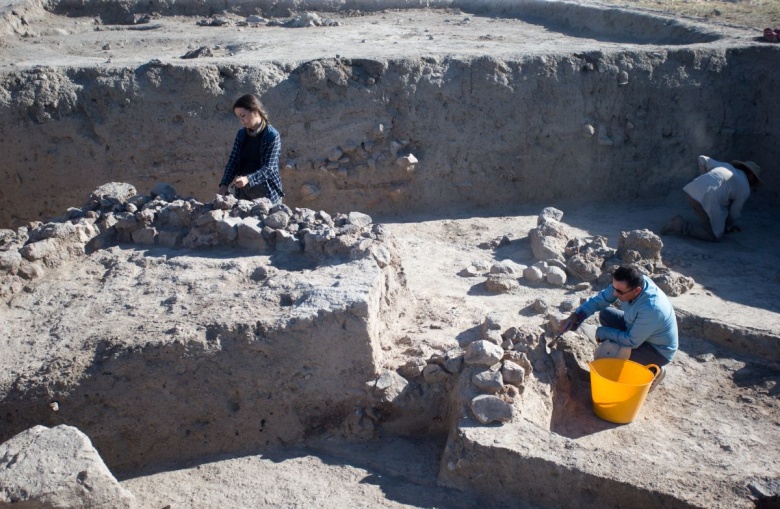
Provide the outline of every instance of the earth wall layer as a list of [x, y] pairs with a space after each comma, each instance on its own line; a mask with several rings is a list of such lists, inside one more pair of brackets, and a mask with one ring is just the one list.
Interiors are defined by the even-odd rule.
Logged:
[[[754, 160], [764, 168], [764, 193], [776, 201], [780, 182], [773, 174], [778, 149], [780, 102], [777, 98], [779, 48], [743, 37], [715, 36], [695, 26], [633, 13], [568, 6], [566, 10], [518, 10], [522, 2], [503, 2], [502, 9], [459, 11], [461, 23], [507, 24], [506, 35], [471, 33], [473, 44], [437, 47], [434, 35], [415, 34], [432, 45], [411, 44], [408, 56], [393, 53], [410, 35], [400, 37], [400, 44], [347, 44], [323, 58], [310, 29], [266, 28], [254, 35], [225, 31], [225, 44], [208, 45], [215, 57], [183, 60], [153, 48], [155, 39], [147, 35], [137, 40], [138, 49], [122, 61], [116, 54], [131, 47], [138, 30], [93, 21], [106, 53], [116, 55], [96, 65], [81, 65], [85, 58], [39, 59], [53, 65], [0, 65], [0, 146], [4, 159], [0, 174], [0, 224], [7, 227], [52, 216], [83, 200], [91, 190], [108, 181], [130, 182], [144, 193], [160, 180], [174, 185], [181, 193], [209, 202], [216, 191], [239, 124], [230, 108], [237, 97], [250, 91], [261, 98], [282, 138], [281, 171], [288, 203], [315, 209], [361, 210], [377, 213], [439, 211], [462, 204], [489, 207], [524, 202], [662, 199], [697, 175], [696, 157], [703, 153], [722, 160]], [[453, 16], [418, 10], [382, 16], [428, 16], [424, 23], [452, 25]], [[540, 45], [513, 49], [510, 38], [527, 28]], [[344, 27], [318, 27], [316, 37], [339, 36], [352, 18], [343, 18]], [[193, 48], [202, 34], [220, 34], [221, 27], [185, 38]], [[582, 20], [591, 20], [602, 36], [587, 31]], [[307, 42], [304, 48], [290, 46], [299, 38]], [[154, 33], [167, 29], [163, 19]], [[64, 2], [50, 9], [68, 9]]]

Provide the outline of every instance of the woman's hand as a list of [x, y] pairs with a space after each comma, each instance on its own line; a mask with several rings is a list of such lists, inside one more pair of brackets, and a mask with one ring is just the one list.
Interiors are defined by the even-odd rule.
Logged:
[[236, 186], [238, 188], [242, 188], [248, 185], [249, 181], [248, 177], [244, 176], [238, 176], [233, 180], [232, 184]]

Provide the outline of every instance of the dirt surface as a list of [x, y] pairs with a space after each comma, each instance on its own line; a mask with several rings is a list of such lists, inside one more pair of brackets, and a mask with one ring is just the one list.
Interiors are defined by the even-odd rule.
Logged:
[[717, 23], [726, 24], [732, 24], [752, 28], [759, 34], [765, 27], [776, 27], [780, 22], [780, 5], [770, 0], [743, 0], [739, 1], [705, 0], [682, 1], [676, 0], [632, 0], [628, 2], [617, 0], [606, 0], [606, 3], [617, 6], [638, 7], [680, 15], [691, 16]]
[[443, 442], [395, 439], [359, 443], [323, 442], [310, 447], [294, 447], [243, 458], [216, 458], [198, 465], [179, 465], [166, 471], [121, 481], [124, 487], [137, 495], [140, 507], [149, 508], [217, 507], [226, 506], [233, 508], [272, 507], [299, 508], [317, 507], [396, 508], [428, 507], [469, 508], [479, 503], [479, 497], [436, 486], [438, 459]]
[[[627, 426], [612, 426], [591, 414], [586, 363], [592, 348], [585, 338], [570, 333], [557, 349], [573, 354], [578, 363], [567, 365], [572, 397], [565, 408], [554, 410], [532, 395], [545, 393], [545, 382], [528, 389], [517, 420], [503, 426], [467, 427], [462, 434], [478, 450], [494, 451], [481, 460], [475, 452], [471, 473], [485, 472], [491, 480], [452, 484], [468, 492], [436, 487], [438, 462], [445, 458], [441, 439], [408, 440], [390, 437], [378, 441], [343, 442], [337, 435], [255, 455], [203, 458], [197, 462], [161, 464], [121, 481], [138, 498], [141, 508], [214, 507], [227, 501], [233, 507], [285, 507], [336, 506], [373, 507], [468, 507], [481, 500], [517, 508], [517, 501], [502, 500], [503, 490], [491, 484], [500, 478], [509, 491], [516, 471], [535, 472], [537, 459], [560, 462], [604, 478], [614, 478], [646, 490], [657, 490], [698, 507], [751, 507], [749, 484], [779, 477], [780, 375], [777, 364], [682, 333], [680, 351], [661, 387], [649, 397], [637, 422]], [[528, 310], [534, 299], [543, 298], [553, 307], [566, 300], [587, 298], [592, 291], [523, 285], [507, 294], [490, 294], [483, 289], [484, 278], [464, 278], [457, 273], [477, 261], [513, 260], [519, 263], [533, 262], [526, 235], [536, 224], [536, 212], [526, 206], [504, 211], [457, 210], [445, 218], [418, 215], [399, 222], [389, 219], [383, 225], [397, 240], [409, 286], [417, 302], [417, 311], [393, 324], [392, 341], [383, 348], [384, 361], [391, 369], [414, 357], [426, 358], [477, 339], [486, 313], [499, 314], [504, 324], [544, 324], [544, 317]], [[761, 330], [776, 338], [780, 282], [765, 279], [772, 266], [776, 229], [770, 220], [774, 207], [758, 199], [747, 209], [744, 232], [731, 235], [719, 245], [665, 236], [663, 253], [671, 268], [696, 278], [694, 290], [671, 301], [678, 310]], [[607, 235], [612, 242], [620, 230], [658, 226], [676, 206], [639, 204], [630, 209], [620, 206], [564, 206], [564, 222], [583, 235]], [[132, 323], [139, 312], [147, 317], [173, 308], [157, 306], [168, 293], [150, 297], [151, 286], [135, 284], [120, 294], [122, 305], [115, 309], [113, 323]], [[201, 270], [196, 286], [214, 291], [245, 273], [253, 259], [236, 260], [224, 252], [206, 266], [233, 266], [222, 279]], [[62, 347], [55, 334], [45, 343], [28, 339], [3, 347], [17, 357]], [[199, 298], [182, 294], [172, 307], [191, 313]], [[494, 251], [477, 245], [504, 235], [511, 237], [511, 243]], [[724, 266], [746, 266], [739, 276], [722, 271]], [[68, 322], [54, 326], [61, 332], [79, 325]], [[72, 297], [68, 306], [85, 307]], [[598, 489], [587, 496], [599, 500]], [[176, 263], [204, 264], [184, 259]], [[758, 287], [762, 300], [753, 297]], [[110, 310], [110, 303], [95, 304]]]
[[[443, 436], [414, 440], [386, 437], [385, 441], [344, 442], [329, 436], [252, 456], [206, 457], [196, 462], [163, 464], [121, 480], [144, 508], [227, 507], [468, 507], [502, 500], [501, 483], [510, 486], [517, 458], [527, 453], [525, 468], [541, 458], [683, 500], [695, 507], [751, 507], [749, 484], [780, 479], [780, 359], [753, 356], [746, 337], [761, 340], [761, 351], [776, 351], [780, 330], [780, 230], [777, 224], [776, 178], [769, 176], [769, 190], [749, 200], [741, 233], [731, 234], [719, 245], [666, 236], [662, 256], [669, 267], [696, 280], [693, 290], [671, 301], [691, 330], [714, 330], [710, 339], [683, 332], [680, 352], [661, 387], [650, 396], [638, 422], [627, 426], [606, 426], [589, 409], [589, 384], [584, 364], [590, 352], [587, 341], [571, 333], [559, 347], [578, 362], [567, 367], [572, 386], [572, 406], [555, 414], [529, 411], [511, 424], [464, 431], [462, 439], [497, 452], [471, 471], [491, 472], [490, 479], [474, 477], [449, 484], [475, 492], [440, 487], [439, 469], [444, 453]], [[12, 34], [0, 39], [0, 70], [9, 76], [41, 66], [53, 69], [83, 66], [118, 74], [156, 60], [173, 66], [274, 65], [258, 81], [271, 89], [298, 63], [318, 58], [443, 59], [449, 56], [516, 58], [601, 50], [661, 51], [665, 48], [684, 48], [698, 67], [699, 52], [722, 53], [756, 43], [753, 30], [695, 23], [677, 31], [675, 22], [643, 17], [629, 28], [588, 32], [556, 29], [549, 23], [467, 13], [453, 9], [319, 14], [339, 25], [296, 29], [269, 25], [239, 26], [247, 13], [225, 15], [228, 26], [197, 26], [206, 16], [167, 16], [136, 25], [107, 22], [95, 15], [71, 17], [4, 2], [0, 11], [14, 20]], [[544, 316], [529, 311], [529, 304], [542, 297], [554, 308], [565, 300], [585, 299], [594, 291], [523, 285], [507, 294], [486, 293], [483, 277], [465, 278], [457, 274], [476, 261], [510, 260], [528, 265], [533, 261], [526, 236], [543, 205], [557, 206], [565, 212], [563, 221], [584, 236], [606, 235], [615, 248], [618, 232], [641, 228], [658, 229], [668, 218], [687, 209], [679, 188], [650, 202], [645, 195], [635, 201], [600, 199], [597, 204], [559, 202], [542, 174], [528, 178], [530, 193], [551, 198], [542, 205], [514, 204], [508, 199], [493, 207], [477, 207], [469, 194], [456, 209], [437, 205], [437, 212], [406, 214], [403, 206], [392, 206], [394, 214], [375, 216], [397, 240], [408, 285], [416, 300], [416, 312], [394, 323], [382, 353], [384, 367], [395, 369], [412, 357], [427, 358], [477, 338], [486, 313], [498, 313], [507, 324], [544, 325]], [[16, 321], [3, 324], [4, 383], [11, 383], [13, 358], [26, 357], [41, 362], [67, 339], [79, 339], [78, 313], [65, 313], [73, 322], [56, 323], [57, 308], [87, 303], [74, 281], [71, 296], [66, 290], [2, 313]], [[169, 295], [162, 295], [139, 254], [130, 266], [140, 274], [111, 302], [92, 302], [81, 317], [122, 315], [125, 324], [145, 321]], [[248, 279], [247, 262], [222, 253], [201, 263], [214, 273], [183, 273], [184, 282], [202, 290], [195, 300], [202, 301]], [[192, 182], [196, 192], [208, 195], [216, 174], [190, 179], [193, 170], [157, 162], [162, 171], [141, 170], [135, 176], [147, 183], [159, 174]], [[691, 150], [676, 128], [664, 128], [664, 153]], [[7, 170], [5, 195], [17, 201], [29, 179]], [[52, 120], [31, 106], [19, 115], [35, 130]], [[87, 264], [62, 267], [59, 277], [93, 277]], [[695, 148], [715, 146], [735, 133], [730, 125], [719, 125], [721, 139], [704, 142], [699, 137]], [[39, 109], [46, 114], [70, 104], [89, 103], [82, 96], [70, 103], [65, 92], [58, 102]], [[180, 86], [218, 90], [218, 77], [212, 81], [182, 80]], [[511, 244], [494, 251], [476, 246], [506, 234]], [[282, 104], [295, 94], [283, 88], [270, 98], [283, 119]], [[82, 164], [77, 171], [99, 180], [112, 171], [108, 165], [95, 170]], [[98, 133], [105, 118], [84, 107], [80, 110]], [[213, 54], [195, 61], [181, 58], [186, 52], [207, 46]], [[51, 322], [34, 322], [35, 305], [49, 306]], [[307, 138], [294, 115], [286, 140]], [[345, 195], [326, 195], [323, 207], [335, 213]], [[240, 316], [242, 293], [230, 297], [231, 316]], [[0, 97], [4, 105], [14, 104], [18, 97], [9, 85]], [[286, 169], [286, 182], [306, 182], [297, 168]], [[146, 138], [125, 144], [142, 159]], [[20, 222], [31, 215], [4, 209], [3, 218]], [[194, 303], [184, 299], [178, 303], [184, 322]], [[12, 146], [13, 122], [6, 125], [2, 142]], [[62, 211], [53, 201], [35, 205], [35, 210]], [[594, 187], [607, 186], [611, 175], [594, 175]], [[569, 130], [579, 138], [582, 115], [577, 114]], [[197, 163], [221, 161], [221, 152], [200, 158]], [[528, 146], [553, 146], [541, 138], [528, 139]], [[749, 132], [729, 152], [748, 147]], [[348, 114], [358, 117], [360, 101], [352, 101]], [[472, 166], [473, 188], [484, 183]], [[293, 191], [290, 206], [305, 206]], [[200, 139], [213, 139], [211, 131], [196, 132]], [[600, 155], [587, 162], [605, 168]], [[105, 115], [119, 123], [126, 113]], [[40, 160], [57, 161], [56, 150]], [[702, 328], [702, 320], [725, 327]], [[177, 80], [155, 82], [173, 88]], [[47, 84], [31, 95], [46, 95]], [[219, 116], [220, 128], [233, 125]], [[362, 203], [373, 203], [372, 189]], [[114, 322], [94, 325], [110, 330]], [[667, 179], [685, 180], [682, 172]], [[516, 501], [508, 506], [532, 507]], [[666, 178], [655, 173], [650, 182]]]
[[[234, 14], [215, 15], [226, 23], [221, 26], [199, 26], [197, 22], [210, 21], [210, 17], [176, 16], [157, 16], [141, 24], [105, 23], [97, 13], [92, 16], [71, 17], [44, 12], [40, 18], [24, 26], [24, 37], [5, 39], [0, 56], [0, 70], [42, 66], [94, 66], [98, 68], [114, 68], [140, 65], [155, 59], [168, 63], [194, 63], [182, 58], [188, 52], [203, 47], [209, 48], [211, 55], [197, 58], [197, 64], [234, 63], [249, 65], [264, 62], [297, 62], [326, 58], [380, 59], [490, 55], [495, 58], [509, 59], [527, 55], [569, 52], [575, 39], [578, 51], [586, 52], [601, 49], [640, 49], [649, 46], [686, 45], [722, 39], [724, 45], [751, 41], [752, 31], [733, 27], [711, 27], [691, 19], [686, 26], [649, 16], [625, 20], [633, 26], [641, 26], [642, 30], [606, 26], [584, 30], [577, 25], [563, 30], [542, 17], [535, 22], [495, 16], [494, 11], [474, 14], [455, 9], [389, 10], [374, 12], [359, 11], [318, 13], [323, 22], [331, 25], [300, 29], [283, 26], [268, 26], [267, 21], [283, 23], [293, 18], [264, 18], [266, 22], [246, 24], [246, 16]], [[598, 22], [592, 12], [583, 10], [582, 17], [591, 16]]]
[[[591, 472], [621, 472], [617, 477], [651, 492], [659, 487], [701, 507], [753, 507], [747, 496], [747, 485], [777, 470], [775, 443], [780, 434], [780, 379], [777, 362], [740, 354], [682, 332], [680, 351], [660, 389], [650, 395], [639, 420], [628, 427], [609, 425], [593, 416], [589, 402], [589, 382], [586, 365], [592, 348], [585, 338], [571, 334], [564, 349], [573, 352], [579, 363], [567, 367], [573, 398], [568, 407], [553, 411], [552, 419], [543, 407], [530, 402], [523, 406], [521, 420], [498, 428], [466, 427], [462, 432], [466, 442], [488, 448], [484, 458], [471, 460], [483, 466], [487, 476], [501, 478], [490, 486], [495, 493], [514, 482], [512, 474], [540, 459], [565, 458], [564, 462]], [[504, 314], [506, 323], [544, 323], [543, 317], [527, 310], [539, 296], [555, 306], [565, 300], [586, 298], [593, 293], [522, 287], [509, 295], [495, 296], [482, 291], [481, 282], [454, 276], [462, 267], [490, 255], [474, 245], [500, 235], [516, 233], [518, 241], [495, 252], [496, 257], [527, 263], [532, 260], [523, 242], [524, 232], [535, 225], [535, 216], [518, 216], [453, 218], [389, 225], [406, 252], [410, 286], [427, 311], [417, 332], [428, 348], [441, 348], [446, 339], [433, 330], [426, 331], [426, 324], [454, 325], [448, 334], [465, 341], [487, 312]], [[776, 274], [773, 258], [762, 244], [776, 230], [759, 205], [750, 209], [745, 220], [751, 231], [728, 237], [722, 244], [714, 245], [665, 236], [664, 259], [673, 270], [695, 277], [697, 284], [690, 292], [671, 300], [677, 310], [769, 332], [777, 342], [780, 286], [775, 278], [766, 283], [765, 274]], [[660, 205], [638, 204], [634, 207], [568, 207], [563, 222], [577, 227], [583, 235], [605, 235], [614, 240], [619, 230], [658, 226], [674, 204]], [[526, 463], [505, 459], [507, 450], [526, 456]], [[756, 288], [768, 293], [765, 300], [755, 298]], [[478, 487], [482, 480], [459, 485]], [[733, 273], [724, 267], [745, 267]], [[550, 428], [553, 434], [539, 432]], [[544, 472], [543, 461], [537, 467]]]

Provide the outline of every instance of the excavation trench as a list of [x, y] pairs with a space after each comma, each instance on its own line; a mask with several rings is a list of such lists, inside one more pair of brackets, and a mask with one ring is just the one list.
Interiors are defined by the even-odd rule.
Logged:
[[[144, 195], [158, 182], [173, 184], [180, 195], [211, 204], [238, 125], [230, 108], [236, 97], [251, 90], [261, 97], [283, 139], [281, 165], [287, 205], [313, 211], [360, 211], [392, 219], [425, 213], [441, 219], [468, 205], [469, 210], [509, 210], [517, 204], [584, 203], [627, 204], [670, 194], [696, 175], [695, 158], [701, 153], [756, 161], [767, 168], [780, 156], [776, 67], [780, 52], [756, 42], [748, 31], [633, 11], [559, 2], [445, 2], [433, 9], [397, 10], [397, 1], [370, 8], [354, 2], [327, 13], [323, 2], [295, 3], [339, 24], [290, 29], [292, 4], [281, 2], [230, 3], [219, 24], [196, 24], [213, 14], [209, 4], [177, 2], [171, 6], [108, 2], [93, 12], [89, 3], [5, 3], [1, 9], [5, 49], [0, 58], [0, 146], [4, 155], [0, 176], [0, 227], [16, 228], [34, 220], [76, 221], [87, 209], [65, 211], [105, 182], [130, 182]], [[497, 503], [520, 499], [543, 506], [629, 504], [640, 495], [648, 507], [747, 507], [747, 480], [760, 477], [752, 461], [736, 482], [723, 480], [740, 469], [729, 462], [726, 473], [685, 480], [698, 455], [674, 468], [679, 456], [664, 457], [662, 480], [631, 477], [642, 470], [659, 471], [655, 458], [632, 458], [619, 445], [648, 446], [649, 442], [603, 424], [589, 413], [583, 351], [573, 343], [549, 354], [537, 343], [528, 387], [516, 397], [523, 416], [504, 427], [478, 425], [469, 410], [474, 373], [445, 348], [427, 351], [400, 332], [415, 321], [417, 308], [403, 267], [416, 257], [391, 248], [392, 259], [365, 247], [326, 261], [295, 252], [258, 253], [234, 246], [199, 249], [161, 245], [157, 230], [144, 245], [131, 246], [133, 229], [72, 260], [41, 257], [43, 276], [3, 284], [9, 341], [24, 361], [3, 371], [0, 441], [37, 424], [72, 424], [87, 433], [112, 471], [127, 475], [168, 463], [220, 454], [245, 454], [325, 436], [362, 439], [385, 435], [448, 437], [438, 482], [481, 494]], [[724, 369], [738, 370], [746, 352], [777, 362], [777, 332], [729, 325], [694, 311], [682, 314], [681, 325], [692, 345], [680, 364], [695, 371], [697, 355], [716, 352]], [[416, 358], [445, 372], [440, 382], [397, 372], [400, 365]], [[780, 181], [768, 173], [762, 195], [768, 207], [776, 208]], [[678, 405], [665, 418], [681, 427], [691, 409]], [[772, 404], [751, 393], [758, 411], [772, 412]], [[189, 50], [206, 47], [210, 56], [182, 59]], [[648, 437], [666, 436], [653, 423], [643, 425]], [[462, 339], [474, 332], [466, 327], [445, 332]], [[620, 443], [613, 449], [597, 442], [607, 434]], [[754, 367], [761, 384], [776, 373]], [[279, 23], [246, 22], [253, 13]], [[382, 245], [381, 232], [361, 237]], [[775, 459], [765, 476], [779, 476]], [[597, 235], [603, 218], [587, 225]], [[761, 447], [758, 431], [749, 451]], [[621, 474], [622, 461], [637, 465]], [[552, 484], [533, 486], [540, 475]]]
[[[145, 192], [158, 180], [174, 184], [181, 194], [209, 201], [217, 186], [238, 125], [230, 108], [234, 99], [249, 90], [259, 93], [283, 139], [281, 168], [289, 203], [381, 213], [437, 212], [461, 205], [494, 206], [520, 202], [628, 200], [665, 195], [695, 175], [695, 157], [704, 152], [766, 164], [776, 159], [777, 75], [767, 72], [779, 54], [736, 28], [709, 26], [624, 10], [565, 3], [505, 2], [492, 11], [464, 3], [461, 10], [438, 10], [323, 12], [322, 17], [340, 24], [302, 29], [246, 23], [246, 6], [237, 3], [219, 26], [198, 26], [209, 12], [178, 13], [153, 8], [159, 15], [145, 24], [104, 25], [112, 5], [139, 15], [140, 4], [104, 4], [94, 13], [62, 2], [24, 14], [25, 24], [12, 24], [25, 12], [18, 4], [5, 8], [5, 28], [14, 32], [0, 65], [0, 137], [5, 158], [0, 180], [0, 224], [10, 226], [57, 215], [106, 181], [130, 182]], [[209, 48], [211, 57], [182, 59], [195, 46]], [[777, 198], [777, 182], [768, 177], [765, 192]]]
[[[439, 483], [508, 507], [520, 500], [545, 508], [576, 503], [582, 507], [626, 504], [641, 496], [646, 507], [707, 507], [716, 502], [740, 507], [749, 500], [740, 481], [724, 482], [721, 474], [700, 473], [694, 484], [683, 480], [698, 461], [698, 442], [680, 447], [672, 461], [637, 454], [656, 440], [665, 440], [663, 429], [675, 420], [691, 418], [690, 409], [666, 398], [649, 402], [642, 421], [623, 428], [596, 418], [591, 411], [587, 365], [591, 353], [583, 339], [568, 335], [553, 349], [536, 316], [508, 318], [508, 330], [496, 329], [493, 317], [474, 330], [455, 331], [463, 348], [452, 345], [443, 352], [426, 355], [390, 324], [411, 326], [419, 311], [398, 260], [382, 268], [373, 257], [317, 263], [304, 254], [256, 255], [239, 248], [185, 249], [120, 245], [61, 263], [8, 299], [2, 314], [10, 337], [38, 345], [26, 351], [17, 347], [13, 366], [5, 371], [0, 409], [2, 441], [32, 426], [68, 424], [85, 432], [113, 472], [124, 479], [213, 459], [279, 452], [281, 447], [306, 445], [339, 456], [339, 444], [405, 437], [448, 442], [440, 454]], [[706, 354], [716, 358], [746, 390], [740, 392], [753, 410], [774, 411], [757, 384], [778, 378], [772, 363], [733, 349], [756, 334], [733, 326], [727, 348], [685, 332], [674, 383], [684, 401], [695, 393], [697, 378], [682, 376]], [[472, 409], [472, 399], [485, 391], [474, 380], [489, 368], [469, 362], [463, 350], [474, 341], [489, 339], [491, 329], [510, 339], [505, 357], [525, 367], [525, 379], [502, 388], [517, 410], [512, 422], [500, 426], [479, 424]], [[423, 484], [433, 482], [414, 469], [376, 460], [372, 467]], [[713, 403], [691, 400], [709, 416], [725, 410], [719, 402], [730, 395], [717, 385], [705, 388]], [[773, 432], [771, 421], [759, 426], [736, 421], [728, 424], [738, 436]], [[702, 318], [684, 313], [680, 321], [682, 331], [695, 331]], [[636, 473], [662, 473], [674, 486], [660, 487], [655, 477]], [[757, 478], [749, 463], [739, 466], [745, 480]], [[409, 459], [431, 463], [420, 451]], [[776, 346], [777, 335], [762, 342]], [[551, 292], [531, 287], [529, 293]]]

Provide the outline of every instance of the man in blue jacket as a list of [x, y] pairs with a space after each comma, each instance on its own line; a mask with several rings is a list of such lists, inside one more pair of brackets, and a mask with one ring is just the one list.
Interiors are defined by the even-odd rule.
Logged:
[[[643, 275], [634, 265], [624, 265], [614, 271], [612, 284], [577, 308], [563, 324], [563, 330], [576, 330], [586, 318], [599, 311], [600, 326], [596, 331], [596, 339], [599, 344], [594, 355], [595, 358], [612, 357], [628, 359], [644, 365], [655, 364], [663, 369], [656, 379], [656, 383], [660, 381], [665, 371], [662, 367], [672, 360], [678, 348], [678, 331], [674, 310], [667, 296], [655, 284], [651, 279]], [[619, 309], [612, 306], [617, 300]]]

